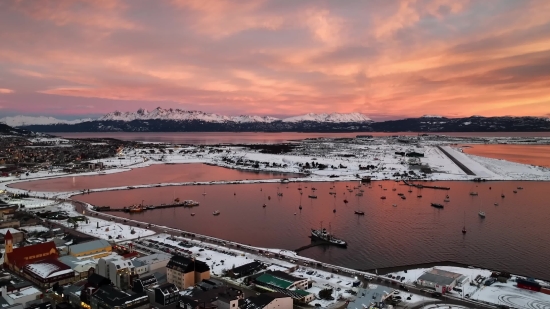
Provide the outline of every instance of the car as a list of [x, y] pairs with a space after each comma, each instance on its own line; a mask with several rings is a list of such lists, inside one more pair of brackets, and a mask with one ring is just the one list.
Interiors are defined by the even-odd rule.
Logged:
[[400, 283], [399, 288], [404, 291], [409, 291], [409, 289], [405, 286], [402, 284], [401, 285]]
[[442, 293], [438, 292], [435, 292], [431, 293], [431, 296], [436, 297], [441, 297], [442, 295]]

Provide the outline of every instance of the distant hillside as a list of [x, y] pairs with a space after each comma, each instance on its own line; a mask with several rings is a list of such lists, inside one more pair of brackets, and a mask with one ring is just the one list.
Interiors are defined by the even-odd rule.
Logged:
[[36, 132], [405, 132], [409, 131], [414, 132], [539, 132], [550, 131], [550, 119], [537, 117], [485, 117], [475, 116], [463, 118], [448, 118], [437, 116], [424, 116], [419, 118], [412, 118], [380, 122], [330, 122], [306, 121], [288, 122], [281, 120], [266, 122], [240, 122], [228, 121], [212, 122], [201, 120], [170, 120], [158, 119], [125, 121], [119, 120], [100, 120], [71, 124], [37, 125], [21, 127]]
[[14, 128], [3, 123], [0, 123], [0, 135], [10, 135], [27, 136], [34, 135], [34, 133], [29, 131], [25, 129], [18, 128]]

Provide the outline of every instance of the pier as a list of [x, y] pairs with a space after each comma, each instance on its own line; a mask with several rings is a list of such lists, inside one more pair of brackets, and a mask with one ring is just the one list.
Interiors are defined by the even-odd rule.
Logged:
[[[312, 243], [303, 246], [294, 250], [292, 250], [298, 254], [300, 252], [313, 247], [324, 245], [328, 246], [332, 245], [335, 246], [337, 246], [327, 241], [326, 241], [319, 239], [315, 239], [317, 240], [312, 240]], [[311, 236], [307, 236], [310, 238], [311, 238]]]
[[138, 213], [150, 210], [170, 208], [175, 208], [179, 207], [190, 208], [199, 206], [198, 202], [190, 204], [191, 203], [185, 203], [171, 204], [152, 206], [143, 205], [133, 206], [122, 208], [111, 208], [108, 206], [104, 206], [94, 207], [93, 211], [104, 212], [121, 212]]
[[422, 189], [424, 188], [433, 189], [446, 190], [450, 190], [450, 187], [436, 186], [425, 185], [419, 184], [410, 183], [405, 180], [403, 180], [404, 184], [410, 186]]

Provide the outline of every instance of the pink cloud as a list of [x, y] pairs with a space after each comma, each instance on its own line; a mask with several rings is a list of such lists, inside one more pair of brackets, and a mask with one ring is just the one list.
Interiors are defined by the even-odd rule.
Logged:
[[188, 108], [232, 114], [292, 115], [307, 112], [360, 112], [387, 117], [417, 116], [439, 110], [449, 115], [542, 115], [548, 113], [550, 80], [550, 3], [535, 0], [518, 3], [434, 0], [333, 3], [313, 1], [288, 2], [276, 1], [192, 1], [150, 2], [118, 1], [21, 1], [0, 3], [0, 30], [0, 40], [11, 42], [0, 46], [1, 85], [15, 94], [3, 97], [5, 109], [24, 111], [35, 110], [51, 113], [90, 113], [89, 105], [97, 114], [119, 109], [134, 110], [141, 106], [151, 108], [158, 106]]

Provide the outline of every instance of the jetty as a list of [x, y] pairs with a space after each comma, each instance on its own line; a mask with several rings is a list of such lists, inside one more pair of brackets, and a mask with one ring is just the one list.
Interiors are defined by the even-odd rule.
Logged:
[[410, 186], [422, 189], [424, 188], [433, 189], [446, 190], [450, 190], [450, 187], [436, 186], [425, 185], [419, 184], [415, 184], [411, 182], [406, 181], [408, 180], [403, 180], [404, 184]]
[[138, 213], [146, 211], [158, 209], [173, 208], [181, 207], [186, 208], [190, 208], [194, 207], [199, 206], [199, 202], [188, 200], [190, 201], [185, 201], [181, 203], [166, 204], [156, 205], [136, 205], [127, 207], [119, 208], [112, 208], [109, 206], [99, 206], [93, 207], [93, 211], [104, 212], [121, 212]]

